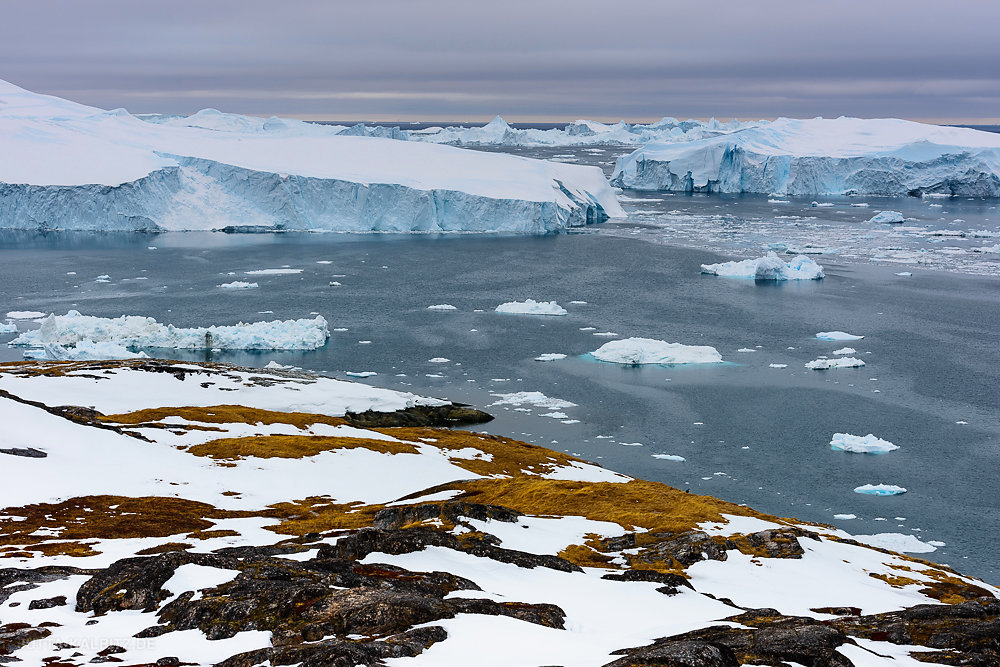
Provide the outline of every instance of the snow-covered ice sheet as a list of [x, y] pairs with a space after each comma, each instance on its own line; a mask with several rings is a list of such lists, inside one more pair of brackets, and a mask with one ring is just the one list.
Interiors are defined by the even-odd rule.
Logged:
[[265, 122], [228, 115], [224, 122], [148, 123], [122, 110], [107, 111], [33, 93], [0, 80], [0, 141], [6, 157], [1, 164], [0, 227], [102, 230], [186, 230], [230, 227], [311, 230], [407, 232], [496, 231], [539, 233], [625, 216], [600, 168], [557, 163], [437, 145], [364, 136], [342, 136], [335, 130], [275, 118]]
[[641, 190], [698, 191], [792, 195], [847, 194], [899, 196], [911, 193], [940, 193], [964, 196], [1000, 197], [1000, 135], [971, 129], [937, 126], [896, 119], [841, 118], [800, 120], [781, 118], [773, 122], [687, 143], [653, 142], [618, 160], [611, 182], [616, 186]]

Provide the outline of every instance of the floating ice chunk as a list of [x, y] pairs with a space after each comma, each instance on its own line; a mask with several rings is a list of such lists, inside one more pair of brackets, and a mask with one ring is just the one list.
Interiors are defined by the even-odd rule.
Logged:
[[[627, 446], [640, 447], [644, 446], [644, 444], [639, 442], [627, 442], [629, 443], [621, 442], [623, 443], [618, 443], [622, 446]], [[609, 436], [599, 436], [597, 437], [610, 438], [610, 436]]]
[[840, 368], [848, 368], [861, 367], [865, 366], [865, 362], [859, 359], [852, 357], [841, 357], [834, 359], [827, 359], [823, 358], [812, 361], [805, 364], [806, 368], [814, 370], [824, 370]]
[[717, 363], [722, 362], [721, 354], [712, 346], [692, 346], [645, 338], [629, 338], [621, 340], [609, 341], [590, 354], [601, 361], [631, 365], [650, 364], [684, 364]]
[[587, 301], [578, 300], [574, 300], [569, 302], [570, 304], [575, 305], [587, 305]]
[[938, 550], [935, 545], [920, 540], [912, 534], [892, 533], [880, 533], [871, 535], [854, 535], [853, 538], [859, 542], [872, 546], [898, 552], [913, 553], [928, 553]]
[[563, 412], [557, 411], [552, 411], [554, 412], [544, 413], [539, 416], [562, 420], [570, 418], [568, 417], [570, 416]]
[[375, 376], [379, 373], [372, 371], [346, 371], [345, 375], [353, 377], [361, 378], [365, 378]]
[[736, 351], [742, 353], [750, 353], [758, 351], [752, 348], [740, 348]]
[[833, 515], [833, 518], [839, 520], [852, 520], [857, 518], [857, 515], [850, 513], [845, 513], [843, 514], [837, 514]]
[[905, 222], [904, 216], [899, 211], [881, 211], [868, 220], [869, 223], [882, 223], [899, 224]]
[[225, 289], [238, 290], [259, 288], [259, 284], [255, 282], [235, 281], [218, 285], [218, 287]]
[[862, 335], [856, 335], [841, 331], [829, 331], [827, 332], [820, 332], [815, 335], [816, 339], [828, 341], [849, 341], [860, 340], [865, 337]]
[[495, 312], [507, 314], [524, 314], [535, 315], [558, 316], [566, 315], [569, 313], [554, 301], [544, 302], [538, 302], [529, 298], [522, 302], [514, 301], [504, 303], [496, 307]]
[[26, 350], [23, 355], [27, 358], [43, 360], [59, 360], [76, 361], [114, 359], [126, 359], [149, 358], [144, 352], [133, 352], [123, 345], [115, 342], [105, 341], [96, 342], [89, 340], [81, 340], [73, 346], [64, 346], [53, 343], [48, 343], [38, 347], [33, 347]]
[[22, 333], [11, 345], [36, 347], [51, 344], [67, 347], [76, 346], [85, 341], [92, 343], [108, 342], [131, 348], [206, 349], [315, 349], [324, 345], [329, 334], [326, 320], [321, 316], [311, 319], [246, 323], [229, 326], [182, 328], [160, 324], [153, 318], [138, 316], [124, 316], [116, 318], [105, 318], [81, 315], [78, 311], [71, 310], [64, 316], [49, 315], [39, 329]]
[[1000, 244], [995, 244], [991, 246], [983, 246], [979, 247], [971, 248], [971, 251], [977, 253], [988, 253], [995, 254], [1000, 253]]
[[253, 270], [244, 272], [245, 275], [289, 275], [302, 273], [303, 269], [286, 268], [267, 269]]
[[271, 369], [282, 370], [289, 369], [293, 368], [293, 366], [281, 364], [276, 361], [272, 360], [267, 363], [264, 368]]
[[110, 281], [110, 275], [106, 274], [102, 274], [95, 279], [95, 282], [100, 283], [109, 283]]
[[428, 310], [445, 311], [450, 311], [457, 310], [456, 306], [449, 304], [437, 304], [426, 307]]
[[599, 337], [607, 337], [609, 338], [614, 337], [618, 337], [619, 333], [607, 331], [609, 332], [595, 332], [591, 335]]
[[560, 410], [577, 406], [577, 404], [571, 402], [556, 398], [549, 397], [541, 392], [535, 391], [522, 391], [524, 392], [502, 393], [493, 393], [491, 395], [500, 399], [489, 405], [509, 405], [516, 406], [529, 405], [552, 410]]
[[829, 202], [820, 202], [815, 201], [811, 202], [811, 207], [821, 207], [825, 208], [830, 207], [834, 207], [834, 204]]
[[553, 361], [565, 359], [567, 355], [560, 353], [544, 353], [535, 358], [534, 360], [539, 361]]
[[15, 323], [4, 324], [6, 323], [0, 323], [0, 335], [6, 335], [11, 334], [19, 332], [17, 326]]
[[684, 457], [676, 455], [664, 454], [653, 454], [652, 457], [658, 459], [662, 460], [666, 460], [678, 462], [683, 462], [687, 460]]
[[929, 540], [928, 539], [927, 544], [937, 547], [942, 547], [946, 546], [946, 543], [942, 541], [933, 540]]
[[787, 368], [788, 364], [772, 363], [770, 365], [769, 363], [769, 368], [781, 369], [782, 368]]
[[880, 484], [876, 485], [866, 484], [853, 489], [855, 493], [870, 495], [883, 496], [898, 495], [906, 493], [907, 489], [896, 485]]
[[446, 363], [450, 362], [450, 359], [442, 357], [435, 357], [428, 360], [429, 363]]
[[818, 280], [824, 277], [823, 268], [812, 259], [803, 255], [799, 255], [786, 262], [782, 261], [773, 251], [760, 258], [705, 265], [701, 265], [701, 273], [730, 278], [783, 281], [784, 280]]
[[45, 317], [47, 314], [43, 312], [35, 311], [11, 311], [6, 314], [7, 319], [20, 320], [36, 319]]
[[857, 453], [884, 454], [894, 450], [899, 449], [898, 445], [877, 437], [872, 434], [864, 436], [857, 436], [845, 433], [835, 433], [832, 438], [830, 445], [833, 450]]
[[839, 349], [832, 352], [832, 354], [839, 355], [855, 354], [857, 352], [855, 348], [848, 347], [844, 347]]

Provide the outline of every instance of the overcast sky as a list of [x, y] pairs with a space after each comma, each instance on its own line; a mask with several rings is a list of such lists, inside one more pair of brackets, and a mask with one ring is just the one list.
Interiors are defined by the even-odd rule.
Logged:
[[334, 119], [409, 120], [486, 120], [499, 113], [509, 120], [652, 119], [662, 117], [889, 116], [952, 121], [1000, 118], [1000, 0], [715, 0], [711, 2], [554, 0], [488, 2], [437, 0], [302, 1], [216, 0], [157, 2], [105, 0], [0, 0], [0, 77], [23, 87], [106, 108], [124, 107], [133, 112], [190, 113], [207, 106], [240, 113]]

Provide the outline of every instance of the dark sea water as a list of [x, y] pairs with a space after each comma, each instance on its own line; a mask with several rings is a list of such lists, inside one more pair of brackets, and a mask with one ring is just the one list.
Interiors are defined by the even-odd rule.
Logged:
[[[375, 371], [368, 383], [471, 403], [498, 415], [485, 429], [571, 452], [625, 473], [716, 496], [780, 515], [833, 523], [857, 534], [901, 532], [948, 544], [927, 556], [1000, 584], [1000, 560], [995, 545], [1000, 503], [996, 475], [1000, 458], [1000, 286], [997, 278], [915, 269], [912, 278], [896, 277], [899, 267], [846, 262], [835, 255], [820, 258], [828, 273], [824, 281], [771, 285], [700, 275], [699, 264], [726, 259], [720, 254], [628, 236], [628, 222], [538, 237], [172, 233], [156, 235], [90, 234], [0, 234], [0, 311], [31, 310], [61, 313], [73, 308], [90, 315], [142, 314], [183, 327], [324, 315], [336, 329], [326, 347], [312, 352], [216, 353], [209, 359], [261, 367], [272, 360], [343, 377], [345, 372]], [[630, 368], [595, 361], [586, 355], [607, 341], [584, 329], [716, 347], [728, 363], [719, 366]], [[866, 336], [853, 344], [867, 367], [820, 372], [805, 369], [804, 364], [845, 344], [814, 340], [816, 331], [842, 330]], [[873, 433], [901, 446], [883, 457], [832, 452], [828, 444], [834, 432]], [[564, 410], [567, 420], [541, 416], [548, 409], [490, 406], [497, 393], [536, 391], [578, 404]], [[504, 316], [491, 311], [502, 302], [529, 298], [558, 301], [571, 312], [565, 317]], [[253, 276], [260, 289], [233, 292], [215, 286], [244, 277], [242, 271], [287, 266], [304, 269], [300, 275]], [[864, 483], [895, 483], [910, 490], [903, 496], [878, 498], [852, 492]], [[150, 354], [204, 360], [206, 354], [149, 350]], [[21, 352], [1, 345], [11, 337], [0, 337], [0, 360], [18, 359]], [[565, 353], [569, 357], [552, 363], [532, 360], [542, 353]], [[651, 458], [655, 452], [685, 456], [683, 463]], [[427, 305], [452, 303], [458, 311], [429, 311]], [[853, 521], [833, 520], [836, 513], [856, 513]], [[111, 283], [95, 283], [100, 274], [111, 274]]]

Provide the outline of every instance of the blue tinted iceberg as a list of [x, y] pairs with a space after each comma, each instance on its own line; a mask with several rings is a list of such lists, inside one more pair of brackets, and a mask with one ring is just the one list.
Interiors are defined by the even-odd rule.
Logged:
[[896, 485], [880, 484], [876, 485], [866, 484], [853, 489], [855, 493], [880, 496], [900, 495], [907, 492], [907, 489]]
[[686, 143], [653, 142], [618, 160], [611, 183], [624, 188], [696, 192], [749, 193], [788, 195], [832, 195], [849, 194], [890, 196], [932, 194], [991, 197], [1000, 197], [1000, 134], [964, 128], [937, 126], [896, 119], [843, 118], [799, 120], [785, 118], [721, 135]]
[[730, 278], [748, 279], [770, 281], [799, 280], [818, 280], [824, 277], [824, 268], [810, 258], [803, 255], [796, 256], [788, 262], [784, 262], [772, 251], [759, 258], [706, 265], [701, 265], [701, 272], [707, 274]]
[[884, 454], [900, 448], [899, 446], [870, 434], [864, 436], [860, 436], [844, 433], [835, 433], [831, 440], [830, 445], [833, 450], [857, 453]]

